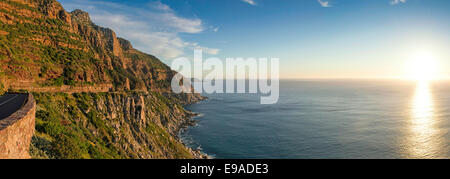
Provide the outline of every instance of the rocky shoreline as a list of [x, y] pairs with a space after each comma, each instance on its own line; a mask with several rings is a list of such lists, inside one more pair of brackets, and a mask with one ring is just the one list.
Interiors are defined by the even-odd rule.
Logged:
[[[185, 147], [189, 149], [191, 153], [195, 156], [196, 159], [213, 159], [213, 157], [205, 153], [200, 149], [194, 149], [188, 146], [187, 145], [180, 137], [181, 133], [187, 130], [191, 127], [193, 127], [197, 124], [198, 120], [195, 120], [193, 119], [201, 115], [202, 114], [186, 110], [187, 113], [189, 113], [189, 117], [188, 118], [184, 123], [180, 125], [180, 127], [177, 131], [177, 138]], [[208, 98], [202, 98], [200, 101], [207, 99]]]

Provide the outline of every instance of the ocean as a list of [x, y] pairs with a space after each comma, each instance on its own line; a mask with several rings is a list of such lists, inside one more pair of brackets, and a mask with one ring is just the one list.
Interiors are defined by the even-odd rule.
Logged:
[[210, 99], [186, 107], [200, 114], [197, 125], [181, 133], [182, 140], [190, 147], [200, 149], [207, 154], [220, 159], [325, 159], [355, 158], [360, 159], [373, 158], [378, 159], [409, 158], [450, 158], [450, 82], [419, 83], [410, 81], [392, 80], [285, 80], [280, 82], [280, 97], [277, 104], [269, 105], [260, 105], [260, 95], [254, 94], [203, 94]]

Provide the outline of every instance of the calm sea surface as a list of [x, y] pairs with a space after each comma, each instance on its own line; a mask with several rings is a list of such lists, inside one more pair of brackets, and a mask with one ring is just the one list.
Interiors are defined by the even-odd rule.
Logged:
[[188, 106], [188, 109], [202, 114], [197, 125], [182, 133], [182, 140], [193, 148], [201, 148], [204, 152], [217, 158], [450, 158], [450, 82], [420, 83], [401, 81], [345, 81], [341, 80], [330, 81], [281, 81], [280, 86], [280, 99], [278, 103], [273, 105], [263, 105], [259, 104], [260, 96], [253, 94], [205, 94], [209, 99], [193, 105]]

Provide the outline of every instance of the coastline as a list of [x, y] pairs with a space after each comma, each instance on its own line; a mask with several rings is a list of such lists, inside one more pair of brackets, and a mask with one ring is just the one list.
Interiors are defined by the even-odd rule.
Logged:
[[194, 149], [186, 144], [186, 143], [182, 138], [182, 133], [183, 133], [191, 128], [196, 126], [198, 122], [199, 121], [194, 119], [202, 115], [201, 113], [197, 113], [190, 111], [187, 110], [187, 111], [190, 115], [186, 122], [182, 124], [181, 125], [177, 132], [177, 136], [176, 136], [179, 141], [194, 155], [195, 159], [211, 159], [215, 158], [211, 156], [202, 151], [202, 149], [200, 148]]
[[[188, 130], [192, 127], [195, 127], [199, 121], [194, 119], [203, 116], [203, 114], [201, 113], [194, 112], [186, 109], [186, 106], [183, 106], [188, 116], [186, 120], [181, 124], [180, 125], [176, 132], [177, 132], [177, 140], [179, 140], [182, 144], [184, 146], [192, 153], [196, 160], [197, 159], [214, 159], [214, 157], [203, 152], [201, 148], [194, 149], [189, 146], [186, 143], [182, 138], [182, 133]], [[189, 105], [196, 104], [200, 102], [208, 99], [207, 97], [201, 96], [202, 97], [195, 102], [186, 105]]]

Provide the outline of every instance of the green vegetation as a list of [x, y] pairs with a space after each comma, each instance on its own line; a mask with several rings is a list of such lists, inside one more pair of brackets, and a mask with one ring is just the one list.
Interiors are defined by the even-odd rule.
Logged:
[[[40, 85], [47, 86], [56, 86], [67, 85], [88, 84], [83, 75], [75, 72], [82, 72], [86, 70], [93, 72], [94, 80], [100, 81], [96, 62], [99, 59], [94, 59], [94, 51], [85, 50], [90, 48], [80, 35], [72, 32], [69, 25], [63, 21], [59, 19], [46, 18], [43, 13], [26, 5], [11, 1], [7, 1], [8, 4], [19, 9], [26, 9], [41, 14], [43, 18], [18, 15], [14, 9], [4, 9], [0, 8], [0, 13], [4, 13], [16, 20], [23, 22], [9, 23], [4, 23], [0, 21], [0, 62], [13, 67], [4, 72], [13, 79], [18, 77], [38, 80], [40, 78], [46, 79], [46, 82]], [[42, 2], [48, 4], [55, 1]], [[29, 68], [37, 66], [42, 68]]]
[[[33, 93], [38, 106], [38, 110], [36, 114], [36, 133], [32, 141], [32, 146], [30, 152], [33, 158], [55, 158], [68, 159], [72, 158], [93, 159], [124, 158], [137, 158], [141, 157], [142, 153], [130, 149], [130, 147], [124, 147], [132, 144], [134, 140], [140, 145], [145, 148], [140, 149], [151, 158], [192, 158], [192, 154], [163, 127], [155, 123], [150, 121], [142, 126], [137, 124], [121, 115], [113, 119], [108, 119], [108, 114], [112, 112], [113, 108], [117, 108], [118, 112], [124, 113], [122, 105], [120, 104], [108, 106], [101, 106], [106, 109], [100, 110], [97, 105], [109, 99], [126, 99], [135, 94], [79, 93], [70, 95], [62, 93]], [[163, 105], [153, 107], [158, 108], [163, 107], [167, 109], [154, 110], [155, 115], [162, 116], [169, 119], [168, 112], [172, 112], [167, 107], [171, 101], [161, 95], [152, 97], [156, 99], [154, 103]], [[119, 128], [114, 127], [118, 121], [122, 121]], [[111, 107], [110, 111], [104, 110]]]
[[[41, 154], [45, 153], [48, 158], [62, 158], [66, 159], [75, 158], [82, 158], [86, 159], [93, 158], [125, 158], [126, 156], [111, 145], [112, 141], [104, 139], [111, 138], [112, 132], [105, 132], [108, 128], [103, 120], [99, 119], [95, 111], [91, 111], [86, 114], [82, 108], [88, 108], [90, 100], [84, 98], [90, 98], [88, 94], [69, 95], [61, 93], [57, 94], [34, 93], [37, 103], [42, 109], [37, 111], [36, 116], [36, 133], [32, 148], [38, 149], [32, 152], [34, 158], [46, 158]], [[92, 134], [98, 130], [100, 131], [99, 136]], [[87, 126], [83, 126], [82, 123], [87, 123]]]
[[5, 88], [2, 82], [0, 80], [0, 95], [3, 95], [5, 92]]
[[37, 10], [27, 5], [23, 4], [13, 1], [9, 0], [5, 0], [7, 3], [14, 6], [22, 9], [26, 9], [32, 11], [36, 11], [37, 13]]
[[0, 95], [3, 95], [7, 90], [4, 84], [3, 83], [4, 78], [5, 80], [5, 75], [3, 71], [2, 71], [0, 67]]
[[[191, 157], [191, 155], [185, 148], [182, 144], [173, 140], [167, 132], [163, 129], [159, 127], [154, 124], [149, 124], [146, 129], [147, 134], [148, 133], [152, 133], [157, 140], [156, 141], [158, 146], [163, 146], [167, 147], [166, 149], [167, 151], [175, 155], [173, 157], [178, 159], [189, 158]], [[160, 154], [158, 154], [153, 151], [151, 151], [154, 156], [158, 156]]]

